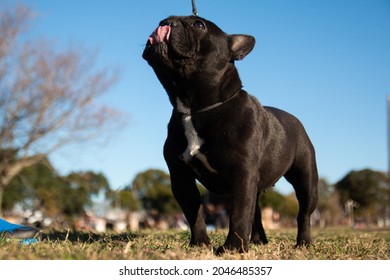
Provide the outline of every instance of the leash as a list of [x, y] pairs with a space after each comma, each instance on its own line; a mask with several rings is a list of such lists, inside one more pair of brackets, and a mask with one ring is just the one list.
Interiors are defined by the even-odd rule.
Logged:
[[192, 12], [194, 16], [198, 16], [198, 14], [196, 6], [195, 0], [192, 0]]

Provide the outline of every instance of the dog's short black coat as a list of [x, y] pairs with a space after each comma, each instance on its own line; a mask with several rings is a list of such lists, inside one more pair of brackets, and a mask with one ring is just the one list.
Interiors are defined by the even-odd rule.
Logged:
[[231, 199], [231, 210], [228, 236], [224, 245], [218, 249], [217, 253], [233, 249], [247, 252], [249, 240], [256, 243], [268, 243], [261, 221], [261, 212], [258, 205], [259, 193], [274, 185], [283, 175], [293, 186], [299, 202], [297, 246], [310, 244], [310, 217], [317, 204], [317, 189], [318, 177], [314, 149], [301, 123], [294, 116], [276, 108], [263, 107], [256, 98], [244, 91], [234, 61], [243, 59], [254, 47], [255, 39], [248, 35], [228, 35], [210, 21], [196, 16], [179, 17], [172, 16], [160, 22], [158, 28], [150, 35], [143, 53], [143, 57], [153, 69], [166, 91], [173, 106], [173, 111], [168, 127], [168, 134], [164, 148], [164, 156], [170, 172], [173, 193], [181, 207], [189, 223], [191, 231], [190, 244], [196, 245], [209, 244], [200, 194], [196, 186], [196, 178], [211, 192], [230, 195]]

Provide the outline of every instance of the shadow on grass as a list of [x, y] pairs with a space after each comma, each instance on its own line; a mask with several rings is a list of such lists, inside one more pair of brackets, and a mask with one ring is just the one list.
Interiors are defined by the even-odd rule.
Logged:
[[81, 242], [85, 243], [104, 242], [127, 242], [134, 239], [139, 238], [143, 234], [135, 233], [130, 233], [130, 232], [118, 234], [116, 233], [97, 233], [81, 231], [53, 231], [48, 233], [42, 233], [41, 239], [44, 241], [58, 241]]

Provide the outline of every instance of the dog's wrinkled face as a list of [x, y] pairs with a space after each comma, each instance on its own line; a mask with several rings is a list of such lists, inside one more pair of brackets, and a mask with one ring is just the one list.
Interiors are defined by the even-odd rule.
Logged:
[[[192, 16], [190, 17], [170, 17], [161, 21], [159, 26], [149, 37], [143, 56], [149, 63], [153, 67], [164, 66], [172, 70], [176, 70], [185, 65], [191, 64], [194, 67], [209, 66], [209, 63], [204, 63], [207, 61], [222, 61], [226, 62], [230, 60], [226, 55], [227, 51], [218, 52], [216, 48], [221, 48], [228, 49], [227, 42], [227, 35], [212, 23], [198, 17]], [[222, 57], [219, 56], [222, 52]]]
[[213, 23], [205, 19], [195, 16], [180, 17], [178, 16], [172, 16], [162, 21], [149, 38], [142, 56], [153, 68], [162, 83], [166, 82], [160, 78], [169, 74], [176, 79], [192, 79], [194, 74], [200, 73], [204, 76], [215, 77], [217, 82], [220, 73], [233, 61], [243, 59], [254, 47], [255, 41], [252, 36], [244, 35], [228, 35], [219, 28]]

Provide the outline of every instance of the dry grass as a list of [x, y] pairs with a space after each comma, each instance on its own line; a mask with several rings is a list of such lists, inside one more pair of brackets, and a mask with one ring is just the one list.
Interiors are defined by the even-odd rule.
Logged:
[[[257, 259], [282, 260], [390, 260], [390, 229], [373, 229], [365, 230], [343, 229], [313, 229], [313, 245], [309, 248], [295, 249], [295, 229], [283, 229], [267, 231], [270, 243], [266, 245], [250, 245], [250, 250], [247, 254], [228, 253], [219, 258], [215, 256], [212, 248], [196, 248], [188, 246], [189, 232], [185, 231], [144, 231], [128, 234], [96, 234], [85, 232], [46, 232], [39, 243], [27, 245], [22, 245], [15, 240], [0, 240], [0, 259], [12, 259], [65, 260], [69, 259], [76, 260], [119, 260], [130, 259], [153, 260], [218, 260], [222, 259], [235, 260], [248, 260]], [[224, 243], [226, 232], [211, 232], [212, 245], [216, 247]]]

